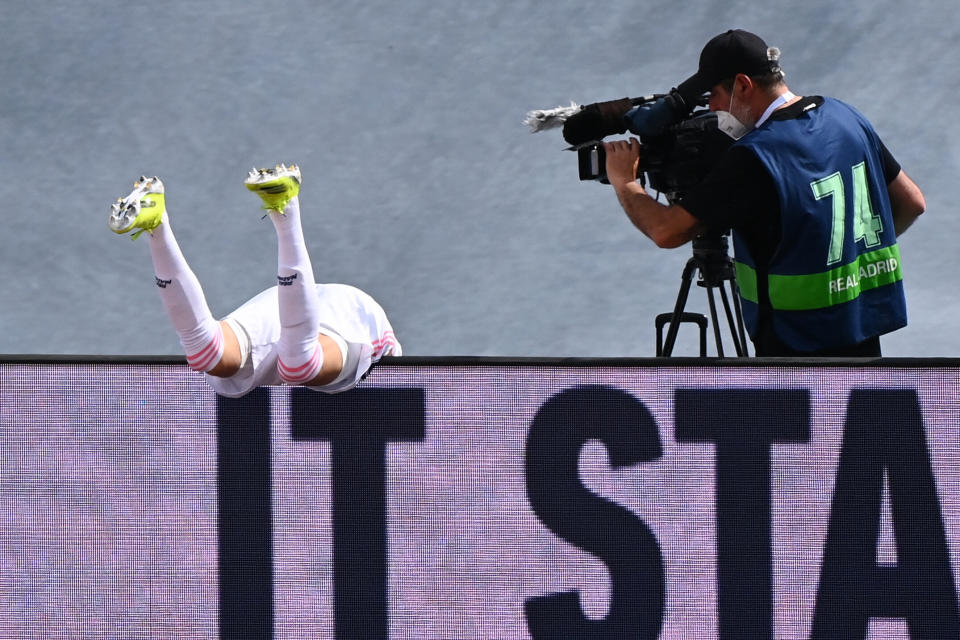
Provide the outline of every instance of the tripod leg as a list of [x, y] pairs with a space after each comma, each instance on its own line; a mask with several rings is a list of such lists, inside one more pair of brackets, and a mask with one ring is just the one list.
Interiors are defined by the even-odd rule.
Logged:
[[670, 357], [675, 344], [679, 328], [681, 316], [687, 300], [692, 280], [693, 272], [697, 269], [695, 260], [691, 259], [687, 263], [683, 271], [681, 285], [675, 305], [673, 313], [673, 317], [669, 325], [662, 351], [662, 355], [666, 357]]
[[707, 287], [708, 300], [709, 304], [710, 312], [714, 330], [717, 352], [718, 357], [724, 357], [723, 347], [721, 335], [719, 327], [718, 316], [712, 287]]
[[747, 340], [745, 332], [745, 325], [743, 319], [738, 286], [735, 280], [731, 280], [731, 284], [734, 309], [736, 316], [737, 327], [741, 342], [743, 346], [744, 356], [748, 356], [747, 345]]
[[725, 287], [721, 283], [720, 290], [720, 294], [728, 325], [730, 329], [733, 342], [738, 357], [745, 357], [744, 349], [745, 345], [738, 333], [738, 325], [735, 324], [731, 309], [730, 302], [727, 295]]

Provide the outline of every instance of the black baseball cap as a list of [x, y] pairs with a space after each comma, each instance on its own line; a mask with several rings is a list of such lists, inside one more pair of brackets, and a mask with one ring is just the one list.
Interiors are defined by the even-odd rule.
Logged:
[[738, 29], [728, 31], [712, 38], [704, 47], [701, 53], [698, 72], [683, 83], [684, 88], [692, 94], [703, 94], [722, 81], [733, 77], [740, 73], [752, 76], [773, 72], [779, 69], [779, 56], [773, 57], [768, 53], [769, 47], [763, 39], [752, 33]]

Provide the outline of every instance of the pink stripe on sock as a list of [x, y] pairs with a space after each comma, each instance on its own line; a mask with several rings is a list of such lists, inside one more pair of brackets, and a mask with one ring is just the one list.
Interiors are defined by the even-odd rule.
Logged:
[[392, 351], [393, 347], [398, 345], [393, 332], [388, 330], [381, 337], [381, 338], [371, 343], [374, 351], [373, 357], [378, 358], [388, 351]]
[[222, 331], [219, 327], [210, 343], [198, 353], [191, 355], [187, 355], [187, 361], [192, 370], [204, 372], [213, 368], [220, 359], [222, 352], [222, 346], [223, 340]]
[[293, 385], [302, 384], [314, 378], [319, 372], [322, 366], [323, 358], [322, 352], [319, 343], [315, 348], [312, 356], [307, 362], [298, 367], [291, 367], [285, 364], [278, 357], [278, 371], [282, 380], [287, 383]]

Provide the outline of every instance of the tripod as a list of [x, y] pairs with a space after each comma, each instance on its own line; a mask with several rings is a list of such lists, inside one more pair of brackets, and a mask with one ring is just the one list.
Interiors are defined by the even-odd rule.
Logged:
[[[718, 357], [724, 357], [723, 344], [714, 294], [715, 288], [719, 292], [735, 351], [738, 357], [748, 356], [741, 308], [733, 263], [728, 254], [728, 242], [726, 233], [706, 232], [693, 239], [693, 255], [688, 261], [682, 273], [681, 285], [673, 312], [660, 314], [656, 318], [657, 342], [657, 356], [671, 357], [680, 324], [686, 322], [697, 323], [700, 333], [700, 357], [707, 357], [707, 319], [704, 315], [684, 312], [694, 272], [699, 272], [698, 286], [706, 288]], [[665, 324], [669, 324], [665, 341], [662, 340], [662, 330]], [[730, 287], [730, 298], [727, 294], [726, 281]]]

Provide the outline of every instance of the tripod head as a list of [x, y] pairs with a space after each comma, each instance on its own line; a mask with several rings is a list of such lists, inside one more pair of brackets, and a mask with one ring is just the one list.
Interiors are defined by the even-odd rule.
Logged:
[[[708, 323], [706, 316], [684, 312], [690, 286], [695, 273], [699, 274], [697, 285], [706, 288], [718, 357], [724, 357], [723, 346], [714, 296], [714, 290], [719, 292], [736, 353], [740, 356], [747, 356], [746, 339], [736, 281], [736, 273], [732, 259], [728, 256], [730, 230], [709, 229], [692, 240], [693, 255], [687, 262], [681, 278], [681, 286], [673, 313], [658, 315], [655, 321], [657, 332], [657, 355], [671, 356], [680, 324], [684, 322], [694, 322], [700, 326], [700, 347], [701, 357], [706, 357], [706, 327]], [[669, 327], [665, 341], [661, 344], [661, 328], [669, 322]], [[730, 286], [732, 300], [728, 299], [725, 284]]]
[[730, 230], [708, 230], [694, 238], [692, 242], [693, 260], [700, 274], [698, 285], [702, 287], [716, 287], [721, 286], [723, 282], [735, 279], [735, 271], [733, 262], [728, 253], [729, 245], [728, 237]]

